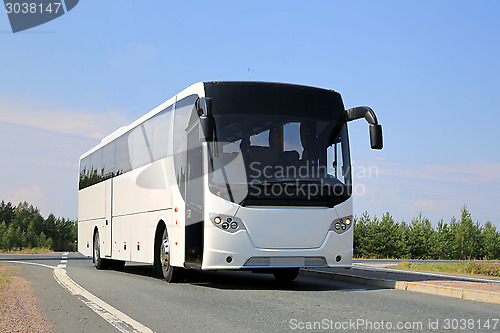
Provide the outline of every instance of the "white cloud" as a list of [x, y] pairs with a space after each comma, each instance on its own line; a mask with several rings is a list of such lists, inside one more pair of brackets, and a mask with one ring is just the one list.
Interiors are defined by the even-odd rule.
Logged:
[[16, 203], [23, 202], [25, 201], [36, 206], [44, 205], [43, 204], [45, 200], [46, 196], [39, 186], [34, 185], [30, 188], [22, 188], [17, 191], [12, 198], [11, 202]]
[[[498, 195], [500, 191], [500, 164], [494, 162], [476, 161], [465, 164], [449, 165], [405, 165], [388, 161], [377, 161], [373, 160], [354, 163], [353, 181], [355, 186], [363, 185], [366, 190], [362, 195], [355, 195], [355, 214], [359, 215], [366, 210], [371, 214], [379, 216], [388, 211], [398, 220], [409, 221], [420, 212], [435, 222], [443, 219], [447, 222], [453, 216], [459, 216], [461, 207], [465, 204], [471, 212], [474, 219], [484, 223], [489, 220], [500, 227], [500, 214], [496, 208]], [[362, 170], [378, 164], [378, 171], [365, 174], [358, 172]]]
[[24, 125], [14, 124], [0, 121], [0, 200], [10, 201], [15, 204], [25, 201], [39, 208], [43, 216], [53, 213], [57, 216], [73, 218], [77, 217], [78, 164], [79, 156], [98, 142], [98, 140], [80, 136], [64, 134]]
[[78, 168], [78, 160], [72, 161], [56, 160], [28, 157], [6, 156], [3, 158], [10, 163], [15, 162], [13, 163], [19, 162], [17, 163], [29, 165], [35, 167], [43, 166], [54, 167]]
[[421, 199], [411, 202], [412, 206], [422, 212], [431, 213], [442, 212], [448, 210], [453, 210], [460, 206], [459, 203], [456, 208], [452, 201], [451, 203], [449, 200], [435, 199]]
[[9, 96], [3, 96], [0, 100], [0, 121], [2, 122], [28, 126], [51, 131], [57, 133], [74, 135], [96, 139], [101, 139], [105, 136], [121, 126], [131, 122], [128, 118], [116, 111], [108, 111], [97, 113], [56, 105], [46, 101], [41, 101], [31, 102], [29, 97], [19, 96], [16, 98]]
[[38, 185], [32, 185], [23, 187], [11, 188], [7, 188], [3, 185], [0, 189], [0, 201], [11, 202], [15, 206], [25, 201], [29, 204], [33, 205], [41, 210], [42, 214], [48, 215], [49, 211], [46, 209], [48, 200], [48, 197], [43, 189]]

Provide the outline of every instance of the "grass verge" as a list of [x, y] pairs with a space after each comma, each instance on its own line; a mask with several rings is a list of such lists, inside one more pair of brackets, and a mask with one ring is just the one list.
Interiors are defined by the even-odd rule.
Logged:
[[0, 289], [4, 287], [10, 280], [11, 274], [12, 274], [11, 272], [6, 265], [2, 264], [0, 264]]
[[[0, 290], [4, 289], [9, 283], [13, 275], [21, 269], [18, 266], [10, 265], [0, 263]], [[3, 300], [2, 299], [2, 294], [0, 291], [0, 304]]]
[[493, 264], [473, 262], [455, 263], [410, 263], [405, 261], [397, 265], [389, 267], [391, 268], [415, 270], [424, 271], [452, 273], [461, 273], [485, 276], [494, 277], [500, 277], [500, 264]]
[[27, 248], [12, 250], [7, 251], [1, 250], [0, 249], [0, 254], [33, 254], [50, 253], [55, 251], [50, 250], [52, 249], [42, 247], [39, 247], [35, 248]]

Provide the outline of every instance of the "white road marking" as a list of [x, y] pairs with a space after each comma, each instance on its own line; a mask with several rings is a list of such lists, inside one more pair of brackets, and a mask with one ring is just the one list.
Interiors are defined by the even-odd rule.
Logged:
[[69, 252], [65, 252], [61, 255], [65, 256], [69, 255]]
[[6, 261], [12, 263], [25, 264], [34, 265], [48, 268], [53, 269], [54, 269], [57, 267], [43, 264], [29, 262], [15, 261]]
[[152, 330], [141, 324], [120, 311], [114, 308], [89, 292], [76, 283], [67, 275], [65, 270], [60, 268], [55, 268], [53, 273], [58, 283], [64, 287], [73, 295], [81, 297], [83, 302], [89, 307], [121, 332], [152, 332]]
[[82, 287], [72, 280], [67, 274], [65, 269], [66, 265], [61, 264], [56, 267], [43, 264], [19, 261], [7, 261], [13, 263], [34, 265], [52, 269], [54, 278], [57, 282], [74, 296], [78, 296], [78, 298], [92, 310], [121, 332], [126, 333], [137, 332], [152, 333], [152, 330], [131, 318], [117, 309], [111, 306]]

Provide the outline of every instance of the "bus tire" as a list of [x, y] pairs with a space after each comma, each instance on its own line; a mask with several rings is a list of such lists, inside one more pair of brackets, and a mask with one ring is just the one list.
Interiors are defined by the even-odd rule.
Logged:
[[169, 283], [182, 282], [184, 278], [184, 269], [180, 267], [175, 267], [171, 265], [170, 256], [170, 244], [168, 234], [166, 228], [164, 228], [160, 242], [158, 242], [156, 251], [158, 260], [155, 263], [156, 267], [155, 271], [163, 278]]
[[109, 267], [109, 261], [106, 259], [100, 257], [100, 241], [99, 234], [97, 231], [94, 235], [94, 244], [93, 259], [94, 265], [97, 269], [101, 270], [108, 269]]
[[272, 272], [276, 280], [281, 283], [289, 283], [293, 282], [296, 278], [299, 272], [299, 268], [278, 268], [280, 269], [276, 269]]

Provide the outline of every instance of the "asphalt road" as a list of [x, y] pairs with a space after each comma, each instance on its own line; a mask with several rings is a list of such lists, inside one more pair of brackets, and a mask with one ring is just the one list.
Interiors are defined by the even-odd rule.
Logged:
[[[401, 331], [429, 331], [431, 327], [437, 331], [465, 327], [465, 331], [500, 331], [500, 305], [371, 287], [313, 277], [299, 276], [294, 284], [288, 287], [278, 284], [271, 275], [242, 272], [193, 272], [183, 284], [169, 284], [153, 277], [151, 266], [126, 264], [124, 271], [97, 271], [90, 260], [76, 253], [69, 253], [65, 269], [72, 280], [103, 301], [155, 332], [284, 332], [305, 331], [316, 322], [317, 331], [342, 331], [342, 327], [351, 331], [373, 329]], [[21, 275], [32, 281], [44, 316], [53, 326], [55, 332], [112, 332], [117, 330], [95, 312], [78, 297], [72, 295], [56, 282], [51, 268], [22, 264]], [[62, 253], [37, 255], [0, 255], [0, 261], [19, 261], [44, 264], [55, 267], [61, 264]]]

